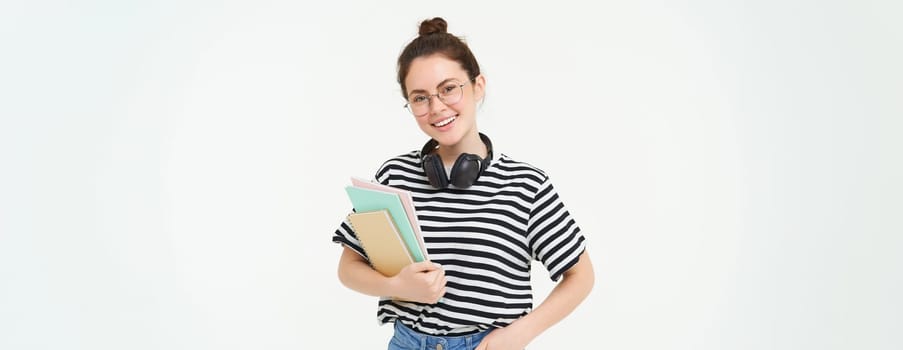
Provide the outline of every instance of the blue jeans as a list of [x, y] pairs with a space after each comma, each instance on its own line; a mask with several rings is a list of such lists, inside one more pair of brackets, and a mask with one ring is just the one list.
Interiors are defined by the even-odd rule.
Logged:
[[416, 332], [403, 324], [399, 321], [395, 321], [394, 334], [389, 343], [388, 350], [472, 350], [476, 348], [480, 342], [491, 330], [464, 336], [432, 336]]

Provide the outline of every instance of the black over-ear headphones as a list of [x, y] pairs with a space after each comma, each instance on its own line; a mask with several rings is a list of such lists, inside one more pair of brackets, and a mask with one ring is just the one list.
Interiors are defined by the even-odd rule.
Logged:
[[425, 144], [420, 153], [422, 166], [431, 185], [437, 188], [446, 188], [450, 184], [460, 188], [470, 187], [488, 166], [493, 157], [491, 140], [485, 135], [479, 132], [480, 137], [487, 149], [487, 157], [484, 159], [477, 155], [468, 153], [463, 153], [459, 155], [451, 169], [450, 174], [447, 174], [443, 162], [438, 154], [433, 152], [438, 145], [438, 142], [432, 139]]

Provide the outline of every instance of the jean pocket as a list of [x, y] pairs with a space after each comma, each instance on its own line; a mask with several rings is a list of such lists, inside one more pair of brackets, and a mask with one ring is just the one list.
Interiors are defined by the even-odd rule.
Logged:
[[388, 350], [420, 350], [420, 344], [414, 344], [411, 340], [406, 338], [402, 336], [401, 337], [397, 334], [394, 334], [390, 340]]

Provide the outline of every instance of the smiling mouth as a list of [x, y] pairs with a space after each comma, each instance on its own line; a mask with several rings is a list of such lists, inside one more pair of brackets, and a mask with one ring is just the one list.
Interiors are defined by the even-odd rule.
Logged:
[[456, 120], [457, 116], [451, 116], [451, 117], [444, 119], [432, 124], [433, 126], [438, 127], [442, 127], [449, 124], [455, 120]]

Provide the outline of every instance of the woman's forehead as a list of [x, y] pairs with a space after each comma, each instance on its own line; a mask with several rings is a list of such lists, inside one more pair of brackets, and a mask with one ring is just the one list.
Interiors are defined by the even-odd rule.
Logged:
[[457, 61], [452, 60], [440, 55], [433, 55], [416, 58], [412, 61], [406, 79], [406, 87], [410, 90], [427, 89], [435, 87], [450, 79], [459, 80], [466, 79], [466, 72]]

